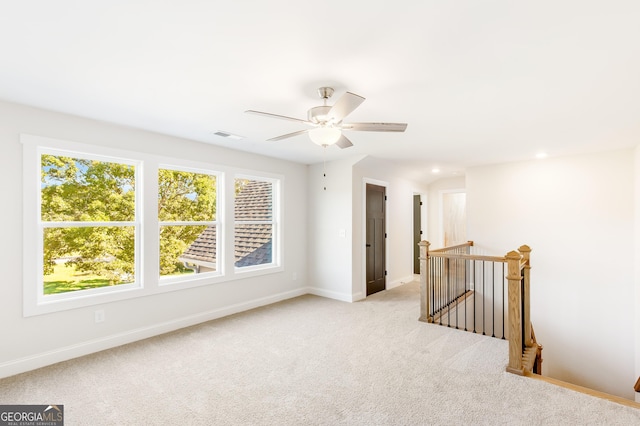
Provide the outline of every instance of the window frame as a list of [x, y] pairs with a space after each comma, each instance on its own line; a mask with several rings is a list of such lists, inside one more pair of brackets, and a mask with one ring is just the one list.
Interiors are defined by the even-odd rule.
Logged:
[[[142, 259], [139, 255], [144, 234], [144, 226], [141, 220], [142, 202], [141, 196], [143, 189], [142, 179], [144, 166], [141, 160], [112, 149], [92, 146], [49, 138], [22, 134], [20, 138], [23, 145], [24, 224], [23, 229], [23, 316], [30, 316], [71, 309], [104, 302], [126, 299], [143, 290], [145, 279]], [[112, 224], [127, 224], [135, 227], [135, 282], [84, 290], [50, 295], [44, 295], [43, 262], [44, 245], [43, 238], [44, 229], [52, 226], [46, 225], [66, 223], [73, 227]], [[41, 163], [42, 155], [53, 155], [84, 159], [113, 162], [135, 166], [135, 215], [133, 223], [129, 221], [109, 222], [48, 222], [42, 220], [41, 201]], [[90, 300], [96, 301], [92, 303], [86, 303]]]
[[[277, 174], [174, 157], [161, 156], [155, 154], [26, 134], [20, 134], [23, 150], [23, 316], [27, 317], [165, 293], [271, 274], [284, 271], [283, 261], [282, 190], [284, 183], [284, 176]], [[76, 158], [83, 154], [92, 159], [108, 159], [127, 164], [134, 163], [136, 168], [136, 196], [135, 218], [136, 226], [136, 248], [135, 285], [126, 284], [62, 293], [66, 296], [50, 295], [44, 298], [42, 270], [44, 248], [40, 230], [41, 212], [41, 154], [50, 152]], [[216, 221], [218, 235], [217, 256], [219, 273], [190, 274], [179, 278], [160, 278], [159, 261], [159, 237], [160, 223], [157, 211], [158, 203], [158, 171], [162, 168], [200, 172], [216, 176], [217, 195]], [[273, 254], [272, 263], [247, 267], [235, 268], [233, 251], [235, 246], [234, 237], [235, 220], [224, 220], [234, 218], [235, 180], [226, 176], [270, 181], [273, 185]], [[34, 268], [34, 262], [39, 260], [40, 264]]]
[[280, 233], [280, 222], [281, 218], [280, 211], [280, 184], [282, 180], [277, 178], [244, 173], [237, 173], [233, 176], [234, 190], [234, 208], [235, 206], [235, 184], [236, 180], [241, 179], [253, 180], [272, 183], [272, 208], [270, 221], [260, 220], [249, 221], [245, 220], [239, 221], [236, 219], [234, 210], [233, 222], [234, 248], [235, 250], [235, 227], [239, 224], [270, 224], [272, 227], [272, 258], [270, 263], [238, 267], [235, 264], [234, 258], [234, 271], [238, 274], [244, 274], [266, 270], [273, 268], [279, 268], [281, 264], [280, 249], [281, 244]]
[[224, 209], [219, 208], [225, 205], [221, 194], [220, 187], [224, 188], [224, 176], [222, 172], [207, 169], [179, 166], [164, 163], [157, 166], [156, 171], [157, 177], [160, 170], [168, 170], [192, 173], [204, 174], [215, 177], [216, 181], [215, 185], [216, 193], [216, 206], [215, 219], [211, 221], [162, 221], [157, 217], [158, 227], [157, 225], [158, 249], [157, 257], [160, 261], [160, 245], [159, 243], [161, 226], [193, 226], [204, 225], [216, 227], [216, 270], [208, 272], [178, 276], [161, 276], [158, 267], [158, 282], [160, 286], [168, 286], [182, 283], [197, 282], [212, 277], [217, 277], [224, 276], [224, 255], [223, 250], [220, 250], [223, 235], [221, 223], [225, 223], [220, 218], [224, 216]]

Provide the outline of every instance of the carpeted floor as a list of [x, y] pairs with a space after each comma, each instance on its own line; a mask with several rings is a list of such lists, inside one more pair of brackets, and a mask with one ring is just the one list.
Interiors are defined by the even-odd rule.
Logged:
[[12, 377], [0, 381], [0, 404], [64, 404], [66, 425], [442, 425], [465, 424], [515, 425], [640, 425], [640, 410], [582, 394], [546, 383], [506, 373], [508, 342], [419, 322], [418, 284], [414, 282], [351, 304], [312, 296], [305, 296]]

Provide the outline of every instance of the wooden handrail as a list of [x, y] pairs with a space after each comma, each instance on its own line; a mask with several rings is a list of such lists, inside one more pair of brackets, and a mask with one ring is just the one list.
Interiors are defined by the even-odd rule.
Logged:
[[467, 241], [467, 242], [456, 245], [441, 248], [432, 250], [430, 250], [430, 253], [446, 251], [465, 247], [469, 247], [474, 245], [473, 241]]
[[430, 251], [429, 254], [430, 257], [449, 258], [458, 258], [468, 260], [491, 261], [496, 262], [507, 262], [505, 257], [482, 255], [467, 254], [461, 253], [434, 253]]

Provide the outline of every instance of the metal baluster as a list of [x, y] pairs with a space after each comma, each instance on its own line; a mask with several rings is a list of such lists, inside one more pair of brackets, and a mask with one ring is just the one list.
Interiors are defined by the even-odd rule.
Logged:
[[[433, 257], [429, 256], [427, 260], [429, 263], [429, 276], [427, 277], [428, 281], [427, 290], [427, 297], [432, 299], [433, 291], [434, 280], [433, 267], [434, 267], [433, 262]], [[429, 304], [429, 310], [428, 315], [432, 315], [434, 307], [433, 308], [433, 301], [431, 301], [432, 303]]]
[[473, 265], [473, 281], [475, 284], [473, 288], [473, 331], [475, 334], [476, 330], [476, 316], [478, 313], [478, 307], [476, 304], [476, 290], [478, 287], [478, 282], [476, 272], [476, 263], [474, 260]]
[[507, 283], [505, 271], [505, 267], [506, 263], [502, 261], [502, 283], [503, 281], [502, 290], [502, 339], [504, 340], [506, 339], [505, 334], [505, 290]]
[[433, 292], [431, 296], [432, 296], [432, 306], [433, 316], [437, 312], [436, 301], [437, 276], [437, 259], [438, 258], [434, 257], [432, 258], [433, 264], [432, 272], [433, 274]]
[[491, 281], [492, 289], [492, 337], [496, 338], [495, 333], [495, 269], [494, 271], [495, 266], [495, 262], [492, 262], [492, 269], [491, 267], [492, 277]]
[[469, 269], [471, 266], [472, 262], [471, 260], [467, 260], [466, 262], [465, 260], [465, 289], [464, 310], [464, 331], [468, 331], [467, 324], [467, 297], [466, 293], [467, 289], [467, 283], [469, 283], [469, 291], [470, 289], [470, 276]]
[[446, 282], [446, 259], [442, 259], [441, 267], [442, 271], [441, 276], [441, 283], [440, 300], [441, 320], [441, 324], [443, 324], [442, 321], [442, 310], [444, 306], [444, 293]]
[[457, 259], [454, 259], [454, 268], [455, 266], [454, 275], [455, 282], [454, 286], [455, 288], [454, 293], [454, 297], [452, 302], [455, 306], [455, 328], [458, 329], [458, 315], [457, 300], [459, 289], [458, 291], [459, 285], [458, 269], [459, 263], [459, 259], [455, 258]]
[[485, 309], [486, 301], [485, 303], [486, 296], [485, 298], [486, 293], [485, 282], [485, 261], [483, 261], [482, 264], [482, 317], [482, 323], [483, 329], [481, 334], [486, 335], [485, 330], [486, 330], [485, 319]]
[[433, 264], [432, 272], [433, 276], [433, 291], [431, 295], [432, 299], [432, 316], [433, 314], [434, 316], [437, 311], [436, 300], [437, 278], [437, 264], [438, 260], [437, 256], [432, 258]]
[[525, 327], [526, 327], [524, 319], [525, 317], [525, 297], [524, 284], [524, 269], [521, 269], [520, 291], [521, 309], [521, 321], [522, 350], [524, 351], [526, 346], [525, 331]]
[[450, 305], [451, 303], [451, 267], [449, 259], [447, 257], [445, 262], [446, 268], [446, 272], [447, 276], [446, 285], [446, 292], [445, 305], [447, 308], [447, 327], [451, 327], [451, 321], [450, 317], [451, 309]]
[[443, 324], [442, 319], [442, 304], [443, 300], [442, 297], [444, 281], [444, 258], [440, 258], [439, 263], [439, 281], [438, 300], [439, 298], [438, 307], [438, 311], [440, 314], [440, 325], [442, 325]]
[[442, 305], [442, 276], [443, 262], [443, 258], [439, 258], [439, 272], [438, 277], [439, 281], [438, 300], [439, 298], [438, 307], [438, 312], [440, 312], [439, 324], [442, 325], [442, 311], [441, 313]]

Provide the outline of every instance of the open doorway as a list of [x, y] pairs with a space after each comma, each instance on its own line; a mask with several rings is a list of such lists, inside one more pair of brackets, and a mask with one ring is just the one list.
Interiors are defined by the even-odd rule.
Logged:
[[466, 242], [467, 241], [466, 226], [466, 192], [462, 191], [442, 192], [441, 202], [442, 210], [443, 242], [443, 246], [446, 247]]

